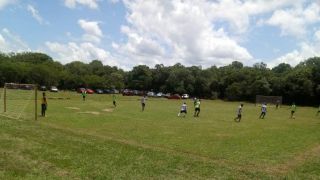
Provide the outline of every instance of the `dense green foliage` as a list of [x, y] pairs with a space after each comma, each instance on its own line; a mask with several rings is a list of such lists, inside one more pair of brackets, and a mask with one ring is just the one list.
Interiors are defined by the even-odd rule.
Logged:
[[44, 54], [38, 53], [20, 53], [16, 54], [0, 54], [0, 86], [5, 82], [28, 83], [35, 83], [41, 85], [55, 85], [62, 89], [73, 89], [83, 86], [93, 88], [113, 88], [120, 89], [127, 88], [139, 90], [149, 90], [173, 93], [188, 93], [195, 96], [214, 99], [218, 98], [230, 100], [253, 101], [256, 95], [275, 95], [284, 96], [284, 102], [287, 103], [295, 102], [301, 104], [318, 104], [320, 97], [320, 58], [317, 57], [311, 58], [293, 67], [288, 64], [283, 63], [271, 69], [267, 68], [266, 64], [262, 63], [258, 63], [251, 67], [244, 67], [242, 63], [236, 61], [229, 65], [221, 67], [212, 66], [212, 67], [205, 69], [196, 66], [186, 67], [179, 63], [168, 67], [159, 64], [152, 68], [145, 65], [140, 65], [135, 67], [130, 71], [126, 72], [119, 68], [103, 65], [101, 61], [95, 60], [88, 64], [78, 61], [76, 61], [63, 65]]

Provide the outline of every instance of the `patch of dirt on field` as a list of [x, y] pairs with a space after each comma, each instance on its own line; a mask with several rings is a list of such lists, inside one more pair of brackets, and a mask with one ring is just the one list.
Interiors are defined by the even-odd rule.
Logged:
[[81, 109], [77, 107], [65, 107], [66, 109], [79, 110]]
[[114, 109], [106, 108], [107, 109], [103, 109], [102, 111], [107, 112], [113, 112]]
[[100, 112], [90, 111], [87, 111], [83, 112], [77, 112], [80, 114], [89, 114], [96, 115], [100, 115]]

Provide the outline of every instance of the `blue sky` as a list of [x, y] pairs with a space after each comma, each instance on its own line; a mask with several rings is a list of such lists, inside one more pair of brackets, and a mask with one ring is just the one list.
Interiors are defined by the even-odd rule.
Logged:
[[89, 62], [94, 59], [99, 59], [105, 64], [118, 66], [125, 69], [131, 69], [134, 65], [145, 64], [151, 66], [161, 63], [167, 65], [172, 65], [178, 62], [189, 66], [194, 65], [208, 67], [215, 65], [220, 66], [228, 64], [235, 60], [240, 61], [247, 65], [262, 61], [266, 63], [271, 67], [283, 62], [295, 65], [309, 57], [319, 56], [320, 48], [320, 1], [316, 0], [216, 0], [152, 0], [148, 1], [140, 0], [6, 0], [0, 0], [0, 51], [5, 52], [35, 51], [45, 53], [64, 64], [77, 60], [85, 62]]

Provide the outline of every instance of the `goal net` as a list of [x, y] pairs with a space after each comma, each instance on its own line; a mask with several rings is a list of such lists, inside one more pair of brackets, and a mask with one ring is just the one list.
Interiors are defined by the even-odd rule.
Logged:
[[0, 106], [0, 116], [3, 116], [14, 119], [37, 119], [37, 86], [33, 84], [25, 84], [9, 83], [5, 83], [4, 87], [1, 89]]
[[267, 96], [257, 95], [256, 98], [256, 105], [258, 104], [262, 104], [264, 103], [276, 105], [279, 104], [277, 105], [282, 105], [282, 96]]

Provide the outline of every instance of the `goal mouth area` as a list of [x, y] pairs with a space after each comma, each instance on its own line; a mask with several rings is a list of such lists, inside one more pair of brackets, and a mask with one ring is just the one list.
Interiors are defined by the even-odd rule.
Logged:
[[267, 104], [278, 105], [282, 105], [283, 99], [283, 97], [281, 96], [268, 96], [260, 95], [256, 95], [256, 105], [259, 104]]
[[29, 84], [9, 83], [5, 83], [3, 88], [0, 89], [1, 94], [0, 97], [1, 102], [0, 105], [0, 116], [1, 116], [13, 119], [33, 119], [37, 120], [37, 85], [35, 84]]

